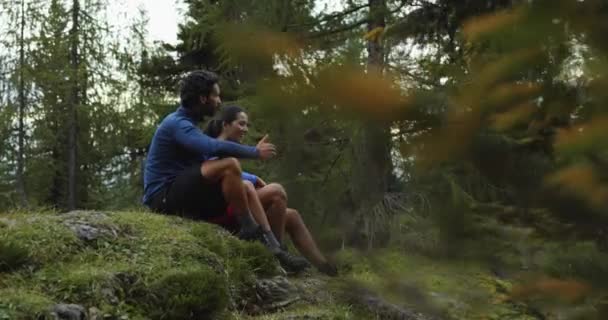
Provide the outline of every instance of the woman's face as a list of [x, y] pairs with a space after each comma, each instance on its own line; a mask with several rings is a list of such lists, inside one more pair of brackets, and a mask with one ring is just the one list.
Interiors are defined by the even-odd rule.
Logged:
[[228, 140], [236, 142], [240, 142], [248, 131], [248, 119], [247, 114], [243, 112], [239, 112], [235, 120], [228, 124], [224, 124], [223, 131]]

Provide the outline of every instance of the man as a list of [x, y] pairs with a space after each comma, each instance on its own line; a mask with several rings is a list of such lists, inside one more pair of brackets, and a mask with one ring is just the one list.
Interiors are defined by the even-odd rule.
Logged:
[[212, 116], [219, 109], [221, 102], [218, 76], [211, 72], [199, 70], [190, 72], [181, 83], [180, 94], [181, 106], [174, 112], [165, 117], [158, 127], [151, 142], [144, 173], [144, 194], [143, 203], [154, 211], [213, 222], [228, 214], [236, 220], [239, 238], [246, 240], [260, 239], [286, 268], [298, 271], [307, 267], [306, 261], [301, 258], [292, 256], [283, 250], [271, 230], [261, 205], [250, 204], [242, 178], [240, 164], [236, 158], [271, 159], [276, 153], [275, 145], [266, 142], [266, 136], [254, 147], [226, 141], [221, 141], [208, 137], [196, 125], [206, 117]]

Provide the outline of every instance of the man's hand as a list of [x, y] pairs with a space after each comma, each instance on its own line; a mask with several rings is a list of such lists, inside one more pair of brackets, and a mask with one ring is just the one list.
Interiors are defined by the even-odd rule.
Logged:
[[276, 146], [268, 142], [266, 142], [268, 138], [268, 135], [265, 135], [258, 143], [256, 147], [258, 151], [260, 158], [261, 159], [266, 160], [271, 158], [275, 156], [276, 154]]

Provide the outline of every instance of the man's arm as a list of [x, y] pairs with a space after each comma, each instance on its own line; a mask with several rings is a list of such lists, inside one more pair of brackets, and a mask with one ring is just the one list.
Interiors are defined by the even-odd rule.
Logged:
[[195, 126], [189, 121], [184, 119], [185, 120], [179, 120], [175, 132], [175, 138], [177, 143], [194, 152], [208, 157], [213, 156], [231, 156], [239, 158], [259, 158], [259, 153], [256, 147], [243, 145], [233, 142], [214, 139], [204, 134], [199, 128]]

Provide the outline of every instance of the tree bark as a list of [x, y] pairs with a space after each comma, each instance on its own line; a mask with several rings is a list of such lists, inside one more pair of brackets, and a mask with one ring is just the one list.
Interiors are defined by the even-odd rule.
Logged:
[[69, 128], [68, 133], [68, 189], [67, 210], [74, 210], [77, 205], [77, 137], [78, 133], [77, 126], [77, 110], [80, 102], [79, 97], [80, 92], [79, 85], [79, 74], [80, 64], [78, 51], [79, 45], [79, 19], [80, 5], [79, 0], [73, 0], [72, 13], [72, 26], [70, 32], [70, 62], [72, 70], [70, 101], [68, 108], [68, 123]]
[[[353, 194], [355, 202], [360, 204], [364, 209], [371, 207], [380, 200], [388, 190], [392, 168], [392, 164], [390, 155], [391, 147], [390, 123], [371, 121], [363, 121], [357, 131], [354, 147], [355, 157], [355, 182], [353, 186]], [[380, 39], [376, 37], [368, 40], [367, 47], [368, 54], [367, 65], [368, 72], [382, 73], [384, 65], [384, 48]], [[369, 0], [368, 31], [385, 26], [386, 5], [385, 0]]]

